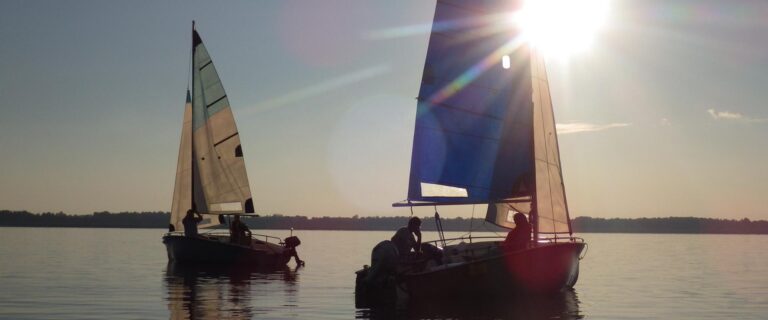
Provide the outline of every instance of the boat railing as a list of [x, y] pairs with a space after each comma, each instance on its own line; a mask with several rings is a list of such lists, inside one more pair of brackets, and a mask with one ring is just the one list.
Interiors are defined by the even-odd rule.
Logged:
[[503, 240], [505, 236], [476, 236], [466, 235], [468, 236], [463, 236], [452, 238], [441, 239], [429, 241], [424, 242], [424, 243], [428, 243], [436, 245], [437, 244], [441, 244], [443, 243], [448, 244], [459, 241], [460, 242], [467, 240], [468, 240], [469, 243], [473, 243], [473, 239], [499, 239]]
[[[251, 233], [251, 239], [260, 240], [260, 241], [276, 243], [282, 245], [284, 244], [283, 239], [274, 236], [259, 234]], [[199, 233], [201, 236], [224, 237], [230, 237], [230, 231], [215, 229], [211, 230], [202, 231]], [[165, 234], [166, 236], [171, 235], [184, 235], [184, 231], [176, 231], [174, 232], [169, 232]]]
[[557, 237], [539, 238], [538, 241], [540, 243], [553, 243], [570, 242], [581, 243], [585, 243], [585, 241], [583, 238], [570, 236], [568, 237]]
[[[502, 240], [506, 237], [501, 235], [491, 236], [478, 236], [466, 235], [462, 236], [453, 238], [441, 239], [422, 242], [435, 245], [444, 243], [449, 244], [456, 242], [464, 242], [473, 243], [473, 240], [481, 239], [479, 240], [498, 239]], [[570, 236], [572, 237], [560, 237], [542, 238], [538, 239], [537, 243], [557, 243], [566, 242], [585, 243], [585, 240], [583, 238]]]

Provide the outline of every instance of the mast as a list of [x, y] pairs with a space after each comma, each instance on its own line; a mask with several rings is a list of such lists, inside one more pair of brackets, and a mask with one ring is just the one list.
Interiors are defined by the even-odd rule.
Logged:
[[[191, 153], [190, 151], [191, 161], [190, 179], [191, 195], [190, 200], [191, 202], [190, 207], [193, 211], [197, 211], [195, 204], [194, 176], [195, 170], [195, 163], [194, 140], [194, 132], [190, 137], [190, 143]], [[191, 90], [194, 91], [194, 52], [195, 42], [194, 38], [195, 28], [195, 22], [193, 19], [192, 24], [192, 44], [191, 49], [190, 60]], [[187, 98], [190, 102], [191, 106], [193, 93], [195, 92], [190, 93], [190, 89], [188, 87], [187, 94]], [[193, 126], [193, 122], [190, 122], [190, 126]]]
[[[537, 204], [537, 179], [535, 143], [535, 125], [531, 125], [531, 139], [530, 143], [532, 162], [532, 180], [529, 181], [534, 185], [530, 186], [531, 194], [531, 198], [529, 216], [529, 222], [532, 226], [534, 245], [537, 243], [539, 231], [539, 224]], [[535, 111], [531, 113], [532, 124], [535, 121], [536, 113]], [[536, 107], [531, 100], [531, 109], [534, 111]], [[531, 82], [535, 81], [532, 75], [531, 77]]]

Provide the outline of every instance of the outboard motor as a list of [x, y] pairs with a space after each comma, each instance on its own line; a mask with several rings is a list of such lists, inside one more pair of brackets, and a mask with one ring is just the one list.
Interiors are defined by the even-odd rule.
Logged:
[[284, 239], [285, 250], [284, 253], [290, 261], [290, 257], [294, 257], [298, 266], [303, 266], [305, 263], [299, 257], [296, 249], [301, 243], [300, 239], [296, 236], [291, 236]]
[[375, 305], [393, 303], [395, 299], [396, 291], [395, 275], [399, 257], [398, 251], [395, 245], [390, 240], [385, 240], [376, 245], [373, 249], [371, 255], [371, 267], [365, 266], [363, 269], [356, 272], [356, 286], [355, 290], [356, 304], [359, 307], [368, 307]]
[[296, 236], [291, 236], [284, 239], [285, 246], [288, 248], [292, 248], [294, 249], [300, 245], [301, 243], [300, 239]]

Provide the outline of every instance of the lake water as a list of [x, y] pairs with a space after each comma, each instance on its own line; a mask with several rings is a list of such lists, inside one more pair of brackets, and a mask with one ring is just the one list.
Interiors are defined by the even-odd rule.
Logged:
[[[254, 319], [336, 319], [400, 317], [405, 318], [426, 318], [497, 319], [501, 318], [668, 319], [767, 319], [768, 312], [768, 236], [734, 235], [579, 234], [589, 243], [587, 255], [582, 261], [580, 278], [575, 290], [557, 296], [489, 306], [466, 306], [435, 303], [392, 313], [388, 311], [356, 309], [354, 305], [354, 271], [369, 263], [370, 250], [378, 241], [391, 237], [391, 232], [357, 231], [295, 231], [302, 240], [300, 255], [307, 263], [305, 267], [296, 269], [293, 261], [288, 269], [271, 272], [232, 272], [225, 270], [192, 270], [169, 267], [161, 237], [164, 231], [156, 229], [4, 228], [0, 228], [0, 319], [212, 319], [219, 318]], [[269, 230], [254, 232], [286, 237], [289, 231]], [[425, 232], [425, 239], [437, 239], [434, 233]]]

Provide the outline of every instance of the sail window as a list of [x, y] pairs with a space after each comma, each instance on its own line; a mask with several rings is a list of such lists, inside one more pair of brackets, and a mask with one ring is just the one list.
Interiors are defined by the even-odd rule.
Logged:
[[240, 202], [228, 202], [226, 203], [216, 203], [209, 205], [209, 211], [214, 212], [238, 212], [242, 211], [242, 206]]
[[238, 145], [235, 149], [235, 157], [243, 157], [243, 155], [241, 145]]
[[463, 188], [450, 186], [437, 184], [427, 183], [421, 182], [421, 197], [468, 197], [467, 189]]
[[505, 69], [509, 69], [511, 66], [510, 56], [508, 55], [504, 55], [502, 58], [502, 67]]
[[510, 223], [514, 225], [514, 215], [519, 212], [511, 208], [509, 208], [506, 214], [506, 222]]

